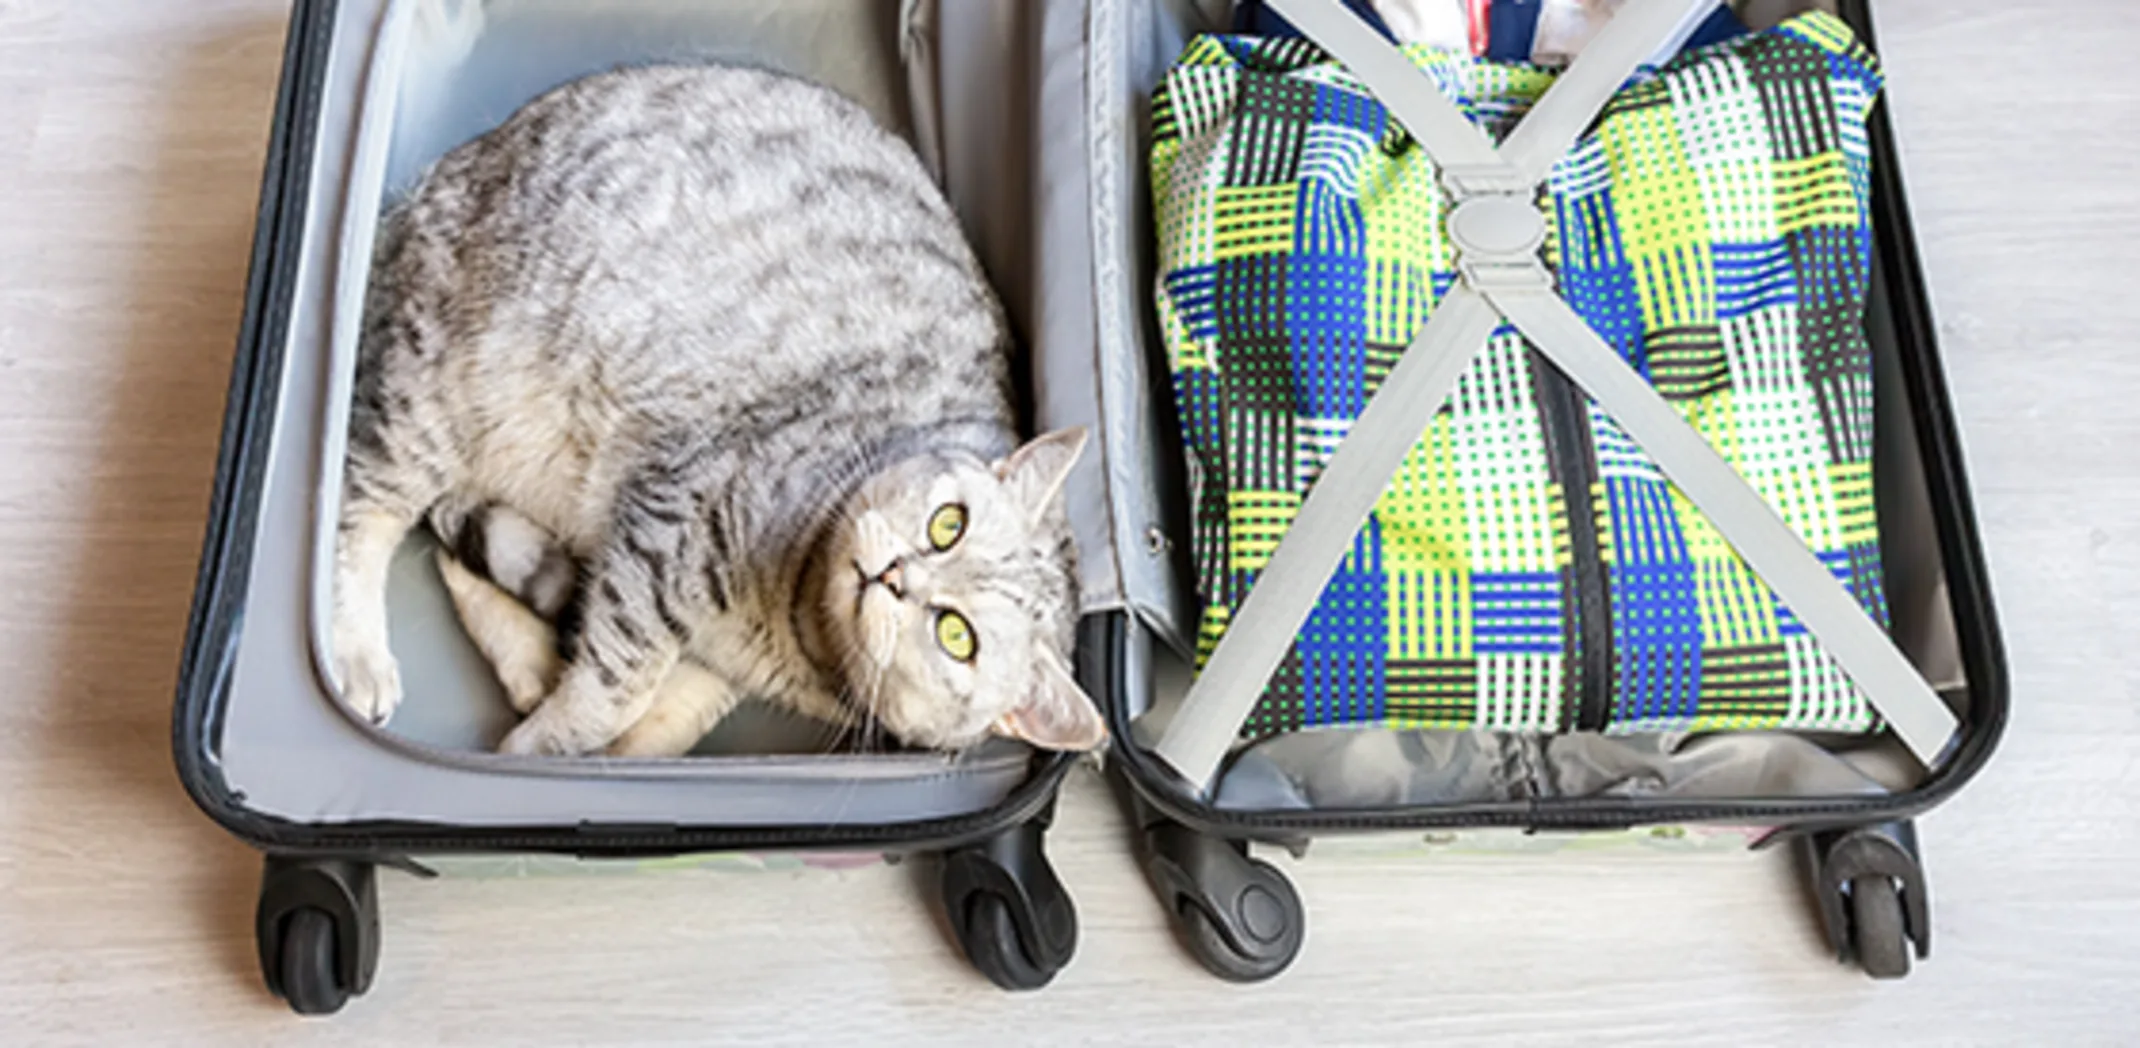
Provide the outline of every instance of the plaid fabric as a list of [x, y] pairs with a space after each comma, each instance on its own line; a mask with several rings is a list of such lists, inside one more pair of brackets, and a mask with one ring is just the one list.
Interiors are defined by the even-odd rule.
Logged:
[[[1860, 732], [1876, 726], [1868, 703], [1790, 614], [1632, 441], [1504, 326], [1424, 430], [1244, 728], [1249, 739], [1326, 724], [1553, 732], [1576, 729], [1586, 693], [1612, 732], [1779, 729]], [[1548, 259], [1572, 305], [1747, 477], [1877, 620], [1886, 621], [1873, 501], [1871, 359], [1861, 322], [1869, 271], [1867, 113], [1882, 83], [1873, 58], [1837, 19], [1819, 13], [1682, 58], [1625, 88], [1550, 179]], [[1156, 93], [1153, 163], [1161, 279], [1157, 297], [1190, 464], [1202, 655], [1208, 657], [1326, 461], [1456, 274], [1433, 164], [1351, 75], [1306, 41], [1214, 36], [1195, 39]], [[1415, 48], [1411, 59], [1480, 125], [1499, 135], [1552, 83], [1550, 71]], [[1584, 680], [1584, 633], [1609, 639], [1601, 681]], [[1545, 409], [1557, 395], [1566, 409], [1558, 432]], [[1576, 541], [1595, 535], [1597, 557], [1577, 556]], [[1571, 512], [1596, 523], [1571, 530]]]

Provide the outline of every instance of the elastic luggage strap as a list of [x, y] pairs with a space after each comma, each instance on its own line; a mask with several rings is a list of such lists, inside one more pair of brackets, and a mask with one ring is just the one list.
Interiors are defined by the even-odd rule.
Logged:
[[1455, 205], [1447, 221], [1462, 278], [1440, 302], [1334, 453], [1151, 752], [1200, 789], [1206, 789], [1376, 502], [1425, 427], [1504, 317], [1559, 369], [1603, 407], [1786, 604], [1925, 766], [1934, 766], [1959, 726], [1952, 712], [1800, 538], [1718, 453], [1556, 294], [1540, 254], [1546, 227], [1534, 201], [1541, 183], [1637, 67], [1700, 0], [1629, 0], [1498, 148], [1392, 45], [1355, 20], [1336, 0], [1268, 0], [1272, 8], [1349, 69], [1436, 160]]

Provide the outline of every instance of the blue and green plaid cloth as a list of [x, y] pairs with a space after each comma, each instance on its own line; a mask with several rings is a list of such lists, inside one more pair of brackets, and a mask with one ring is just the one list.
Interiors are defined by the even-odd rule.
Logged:
[[[1242, 731], [1248, 739], [1331, 724], [1528, 731], [1871, 730], [1877, 722], [1864, 697], [1631, 439], [1504, 325], [1422, 433]], [[1813, 13], [1766, 32], [1690, 53], [1626, 86], [1553, 174], [1540, 203], [1552, 228], [1547, 253], [1562, 295], [1757, 489], [1879, 622], [1886, 622], [1874, 505], [1872, 361], [1862, 324], [1870, 265], [1867, 115], [1882, 84], [1876, 62], [1837, 18]], [[1157, 299], [1190, 464], [1202, 651], [1207, 658], [1334, 449], [1457, 274], [1434, 163], [1350, 74], [1305, 40], [1210, 35], [1193, 41], [1157, 91], [1152, 164], [1161, 279]], [[1412, 47], [1413, 64], [1497, 138], [1552, 84], [1552, 71]]]

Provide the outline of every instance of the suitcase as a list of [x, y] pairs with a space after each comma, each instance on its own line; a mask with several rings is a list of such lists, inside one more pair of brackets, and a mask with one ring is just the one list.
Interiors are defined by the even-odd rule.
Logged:
[[[1093, 4], [1083, 85], [1094, 113], [1123, 113], [1123, 138], [1043, 163], [1058, 174], [1082, 159], [1090, 181], [1099, 297], [1095, 371], [1100, 377], [1098, 425], [1110, 448], [1162, 448], [1132, 462], [1109, 456], [1109, 495], [1124, 591], [1121, 608], [1088, 616], [1080, 646], [1086, 679], [1097, 682], [1116, 742], [1108, 761], [1130, 812], [1141, 863], [1189, 951], [1217, 976], [1238, 982], [1268, 979], [1286, 968], [1303, 944], [1305, 912], [1299, 895], [1276, 866], [1250, 855], [1250, 845], [1283, 847], [1299, 857], [1319, 835], [1509, 830], [1531, 833], [1606, 832], [1648, 826], [1744, 827], [1757, 848], [1789, 844], [1801, 851], [1821, 922], [1838, 956], [1877, 977], [1901, 977], [1931, 946], [1928, 893], [1913, 817], [1950, 797], [1978, 773], [1994, 749], [2008, 712], [2007, 672], [1886, 107], [1874, 107], [1869, 124], [1873, 261], [1864, 330], [1873, 349], [1874, 480], [1893, 644], [1871, 638], [1923, 697], [1916, 711], [1954, 728], [1930, 733], [1885, 709], [1897, 730], [1860, 738], [1734, 734], [1621, 741], [1600, 734], [1535, 737], [1386, 729], [1291, 733], [1220, 754], [1241, 718], [1214, 720], [1186, 654], [1196, 642], [1197, 602], [1190, 590], [1179, 430], [1169, 397], [1149, 393], [1167, 365], [1148, 304], [1157, 281], [1146, 180], [1153, 94], [1183, 39], [1227, 29], [1226, 6], [1126, 0]], [[1839, 16], [1872, 47], [1870, 0], [1803, 0], [1738, 5], [1757, 29], [1818, 5]], [[1348, 20], [1335, 0], [1264, 0], [1297, 24], [1313, 6]], [[1547, 771], [1493, 779], [1491, 761], [1516, 753]], [[1298, 530], [1341, 467], [1333, 458], [1295, 519]], [[1375, 479], [1338, 538], [1348, 540], [1390, 472]], [[1439, 162], [1443, 144], [1393, 108]], [[1372, 86], [1366, 62], [1327, 46]], [[1281, 545], [1256, 585], [1280, 575]], [[1763, 774], [1784, 751], [1792, 774]], [[1386, 772], [1363, 786], [1347, 769]], [[1383, 66], [1420, 81], [1400, 58]], [[1425, 422], [1416, 410], [1402, 452]], [[1225, 635], [1244, 629], [1245, 603]], [[1373, 36], [1356, 20], [1346, 33]], [[1365, 411], [1346, 440], [1367, 428]], [[1692, 760], [1714, 775], [1689, 775]]]
[[768, 66], [825, 82], [862, 101], [911, 139], [942, 181], [1033, 358], [1023, 370], [1041, 372], [1055, 331], [1039, 315], [1033, 170], [1021, 154], [1039, 120], [1037, 75], [1029, 64], [1038, 26], [1016, 0], [947, 0], [862, 4], [840, 0], [297, 0], [292, 13], [208, 529], [174, 712], [174, 755], [185, 787], [208, 816], [266, 854], [255, 925], [265, 982], [300, 1013], [330, 1013], [370, 986], [381, 949], [375, 875], [381, 867], [422, 873], [424, 857], [519, 853], [605, 858], [786, 851], [938, 855], [944, 915], [972, 962], [1003, 988], [1040, 987], [1068, 962], [1076, 943], [1076, 911], [1043, 850], [1065, 757], [994, 742], [962, 755], [820, 755], [821, 736], [771, 716], [727, 721], [689, 760], [520, 762], [488, 752], [511, 721], [484, 664], [466, 643], [418, 539], [400, 553], [391, 581], [392, 639], [410, 691], [423, 693], [384, 731], [348, 718], [327, 689], [321, 614], [353, 363], [354, 325], [380, 206], [443, 151], [495, 125], [544, 89], [618, 64], [712, 59]]

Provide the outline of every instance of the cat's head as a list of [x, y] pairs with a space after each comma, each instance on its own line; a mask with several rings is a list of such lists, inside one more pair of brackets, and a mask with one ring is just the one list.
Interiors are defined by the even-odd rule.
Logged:
[[1069, 663], [1077, 612], [1074, 547], [1062, 501], [1063, 483], [1086, 443], [1086, 431], [1076, 428], [1039, 437], [997, 462], [960, 454], [926, 455], [902, 462], [865, 481], [845, 507], [820, 550], [818, 609], [851, 702], [908, 745], [958, 749], [993, 734], [1017, 738], [1046, 749], [1091, 750], [1106, 740], [1105, 723], [1075, 680]]

